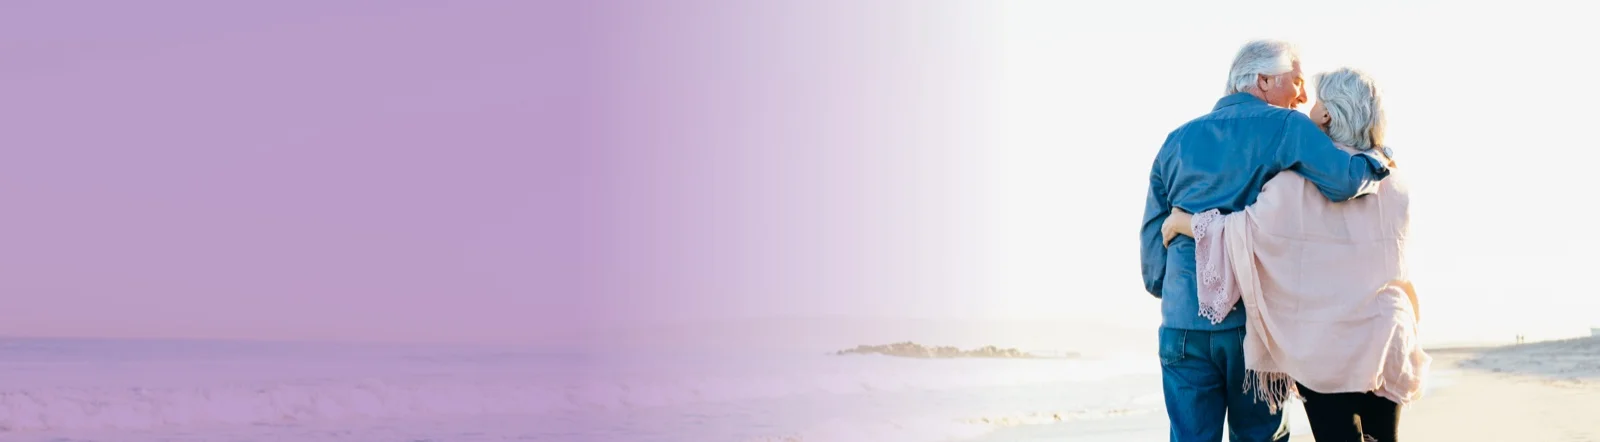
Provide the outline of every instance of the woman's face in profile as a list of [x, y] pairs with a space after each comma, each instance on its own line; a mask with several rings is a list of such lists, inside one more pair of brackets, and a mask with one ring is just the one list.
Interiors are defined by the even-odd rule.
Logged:
[[1321, 100], [1318, 100], [1311, 110], [1309, 116], [1315, 124], [1326, 132], [1328, 130], [1331, 118]]

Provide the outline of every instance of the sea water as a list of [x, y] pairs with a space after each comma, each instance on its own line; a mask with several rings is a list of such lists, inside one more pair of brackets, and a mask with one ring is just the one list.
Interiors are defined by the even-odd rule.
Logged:
[[1116, 359], [915, 359], [865, 355], [838, 356], [816, 352], [619, 351], [612, 352], [481, 346], [328, 344], [150, 340], [0, 339], [0, 441], [281, 441], [852, 441], [1147, 440], [1166, 436], [1158, 363], [1151, 357]]

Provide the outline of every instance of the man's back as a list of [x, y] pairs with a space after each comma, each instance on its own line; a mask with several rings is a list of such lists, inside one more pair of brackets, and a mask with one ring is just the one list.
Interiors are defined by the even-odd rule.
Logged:
[[1235, 94], [1220, 99], [1213, 111], [1184, 125], [1172, 132], [1156, 157], [1151, 172], [1151, 182], [1141, 234], [1144, 279], [1148, 293], [1162, 298], [1163, 327], [1192, 330], [1222, 330], [1244, 326], [1243, 312], [1237, 309], [1217, 325], [1199, 315], [1195, 276], [1194, 244], [1191, 238], [1180, 236], [1164, 247], [1159, 232], [1160, 226], [1173, 206], [1195, 214], [1215, 208], [1226, 214], [1241, 210], [1254, 202], [1264, 184], [1281, 171], [1294, 170], [1318, 187], [1329, 200], [1342, 201], [1370, 192], [1388, 172], [1381, 163], [1364, 155], [1354, 156], [1339, 150], [1303, 113], [1271, 106], [1249, 94]]

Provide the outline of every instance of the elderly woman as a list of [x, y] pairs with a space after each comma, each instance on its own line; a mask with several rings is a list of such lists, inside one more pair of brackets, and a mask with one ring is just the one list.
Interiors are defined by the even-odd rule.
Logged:
[[[1373, 194], [1343, 203], [1328, 202], [1311, 183], [1293, 172], [1283, 172], [1266, 183], [1256, 202], [1239, 213], [1223, 214], [1213, 209], [1193, 216], [1175, 208], [1162, 230], [1167, 240], [1181, 233], [1195, 238], [1201, 313], [1215, 322], [1220, 321], [1242, 300], [1246, 313], [1245, 361], [1256, 396], [1278, 409], [1290, 394], [1302, 396], [1316, 441], [1396, 441], [1400, 408], [1420, 396], [1421, 383], [1431, 359], [1417, 344], [1418, 305], [1404, 262], [1409, 225], [1409, 193], [1403, 171], [1390, 162], [1392, 173]], [[1392, 154], [1383, 144], [1385, 121], [1380, 92], [1368, 74], [1350, 68], [1317, 75], [1317, 101], [1310, 116], [1340, 148], [1352, 153], [1377, 150], [1384, 159]]]

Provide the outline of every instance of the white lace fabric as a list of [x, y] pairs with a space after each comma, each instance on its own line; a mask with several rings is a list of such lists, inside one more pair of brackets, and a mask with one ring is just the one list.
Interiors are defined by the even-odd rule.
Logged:
[[1215, 324], [1220, 323], [1233, 311], [1240, 300], [1240, 294], [1233, 275], [1224, 262], [1227, 258], [1224, 225], [1224, 216], [1217, 210], [1213, 209], [1191, 217], [1191, 227], [1196, 243], [1196, 261], [1199, 280], [1197, 293], [1200, 305], [1200, 314]]

